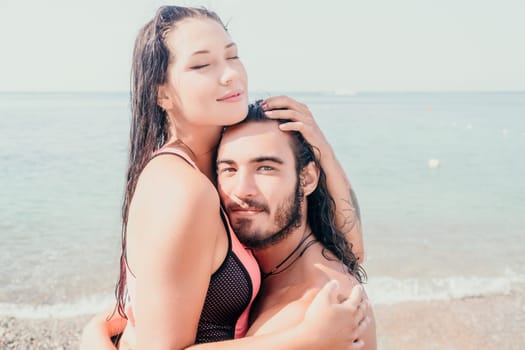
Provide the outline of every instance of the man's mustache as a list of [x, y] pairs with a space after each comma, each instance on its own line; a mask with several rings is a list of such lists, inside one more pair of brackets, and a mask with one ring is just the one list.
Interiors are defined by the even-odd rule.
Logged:
[[226, 206], [226, 211], [229, 212], [233, 211], [244, 210], [247, 208], [249, 208], [269, 213], [270, 211], [269, 207], [265, 204], [252, 199], [241, 199], [243, 205], [233, 202]]

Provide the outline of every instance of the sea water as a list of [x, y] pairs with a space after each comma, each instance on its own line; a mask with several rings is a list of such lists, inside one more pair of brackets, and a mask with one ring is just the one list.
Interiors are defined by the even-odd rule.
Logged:
[[[367, 291], [374, 303], [379, 304], [524, 292], [525, 272], [525, 93], [364, 93], [350, 94], [289, 92], [291, 96], [307, 103], [343, 165], [358, 197], [362, 218], [366, 251]], [[128, 93], [0, 93], [0, 314], [24, 317], [65, 317], [94, 312], [112, 302], [120, 252], [120, 219], [127, 157], [130, 111]], [[253, 94], [253, 100], [269, 94]]]

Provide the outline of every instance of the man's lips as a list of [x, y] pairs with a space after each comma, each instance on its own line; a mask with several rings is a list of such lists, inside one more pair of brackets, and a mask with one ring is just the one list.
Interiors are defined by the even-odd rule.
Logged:
[[227, 211], [229, 215], [234, 216], [250, 216], [265, 212], [265, 210], [264, 209], [249, 207], [247, 208], [236, 208], [228, 210]]
[[256, 208], [238, 208], [230, 210], [232, 211], [230, 212], [234, 213], [254, 213], [263, 212], [264, 210]]
[[242, 99], [244, 94], [244, 91], [240, 90], [236, 90], [228, 93], [222, 97], [217, 99], [217, 101], [222, 102], [232, 102], [237, 101]]

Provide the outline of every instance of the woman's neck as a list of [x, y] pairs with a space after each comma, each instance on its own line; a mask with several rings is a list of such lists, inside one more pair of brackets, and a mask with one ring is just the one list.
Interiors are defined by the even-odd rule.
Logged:
[[185, 131], [184, 133], [179, 130], [170, 130], [170, 135], [166, 145], [175, 145], [179, 144], [188, 154], [196, 164], [200, 171], [208, 177], [211, 181], [215, 183], [214, 163], [215, 161], [216, 151], [222, 132], [222, 127], [217, 126], [211, 127], [198, 126], [190, 130]]

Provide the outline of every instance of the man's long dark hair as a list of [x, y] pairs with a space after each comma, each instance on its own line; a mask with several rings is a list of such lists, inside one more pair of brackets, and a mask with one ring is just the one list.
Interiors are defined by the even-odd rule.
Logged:
[[[359, 265], [358, 260], [352, 251], [352, 247], [351, 243], [347, 241], [343, 233], [337, 226], [335, 222], [335, 203], [328, 190], [326, 179], [326, 175], [318, 160], [315, 155], [313, 147], [306, 141], [300, 132], [292, 131], [288, 131], [292, 137], [292, 147], [296, 163], [296, 172], [298, 177], [301, 172], [310, 162], [314, 162], [319, 170], [319, 178], [317, 187], [307, 198], [307, 221], [315, 237], [324, 246], [323, 253], [325, 258], [330, 259], [326, 251], [330, 252], [347, 267], [348, 271], [361, 283], [366, 282], [366, 274], [363, 268]], [[250, 105], [247, 117], [242, 121], [236, 125], [252, 122], [263, 122], [276, 121], [273, 119], [267, 118], [259, 102]], [[281, 124], [290, 120], [277, 120]]]
[[116, 288], [117, 307], [119, 314], [125, 317], [126, 281], [126, 269], [127, 265], [126, 252], [126, 237], [129, 208], [137, 183], [140, 174], [152, 156], [154, 152], [164, 145], [168, 138], [168, 121], [166, 113], [157, 105], [159, 85], [166, 82], [169, 62], [174, 58], [165, 44], [165, 39], [170, 30], [174, 30], [179, 22], [188, 18], [207, 18], [217, 21], [226, 29], [219, 17], [214, 12], [201, 8], [196, 8], [176, 6], [161, 6], [152, 19], [139, 32], [136, 39], [133, 55], [131, 78], [131, 121], [129, 159], [125, 192], [122, 210], [122, 251], [120, 261], [120, 273]]

